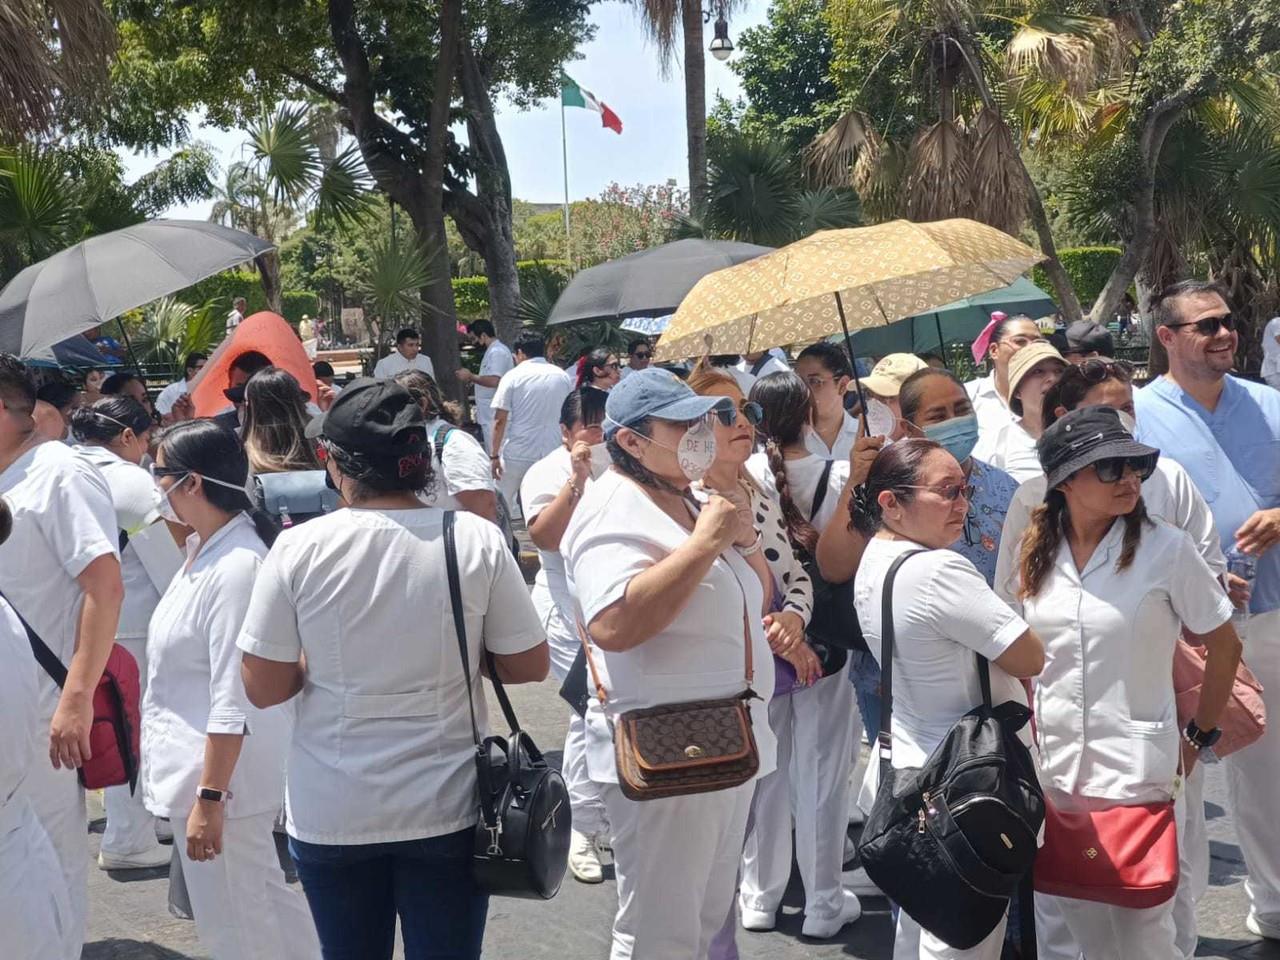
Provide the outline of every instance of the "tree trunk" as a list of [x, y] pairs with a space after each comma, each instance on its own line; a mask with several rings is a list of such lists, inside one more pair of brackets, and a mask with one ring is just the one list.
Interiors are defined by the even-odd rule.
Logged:
[[696, 0], [681, 0], [684, 51], [683, 64], [684, 69], [690, 205], [692, 215], [698, 219], [704, 214], [707, 197], [706, 119], [704, 29], [701, 3]]
[[280, 273], [280, 262], [277, 250], [271, 250], [258, 256], [255, 260], [255, 264], [258, 270], [269, 310], [282, 316], [283, 305]]

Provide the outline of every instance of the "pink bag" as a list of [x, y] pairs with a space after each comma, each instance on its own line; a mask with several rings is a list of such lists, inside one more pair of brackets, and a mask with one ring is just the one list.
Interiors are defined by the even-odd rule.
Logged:
[[[1262, 736], [1266, 728], [1266, 711], [1262, 696], [1263, 687], [1241, 660], [1238, 667], [1230, 698], [1219, 720], [1222, 736], [1213, 748], [1214, 755], [1222, 758], [1250, 745]], [[1204, 679], [1206, 652], [1204, 646], [1193, 646], [1179, 636], [1174, 659], [1173, 678], [1179, 727], [1183, 728], [1194, 717]]]

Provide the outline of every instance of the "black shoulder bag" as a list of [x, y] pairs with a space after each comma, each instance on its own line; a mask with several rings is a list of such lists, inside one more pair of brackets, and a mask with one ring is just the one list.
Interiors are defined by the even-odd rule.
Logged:
[[[983, 703], [960, 719], [919, 770], [893, 770], [891, 762], [892, 683], [894, 635], [892, 595], [895, 576], [905, 560], [926, 550], [914, 550], [896, 558], [883, 583], [881, 634], [882, 707], [878, 744], [880, 779], [876, 798], [859, 843], [859, 855], [869, 877], [920, 926], [956, 949], [968, 949], [982, 942], [997, 926], [1016, 892], [1029, 889], [1039, 830], [1044, 818], [1044, 800], [1031, 755], [1016, 735], [1032, 716], [1027, 706], [1011, 701], [992, 706], [988, 661], [977, 656]], [[1035, 959], [1034, 914], [1030, 899], [1023, 898], [1022, 955], [1025, 960]]]
[[550, 767], [528, 734], [522, 731], [501, 681], [492, 652], [483, 651], [492, 685], [511, 732], [509, 738], [494, 736], [481, 739], [476, 720], [455, 536], [455, 512], [445, 511], [443, 532], [451, 607], [463, 666], [476, 752], [479, 818], [476, 829], [472, 863], [475, 880], [490, 894], [531, 899], [549, 899], [557, 895], [566, 869], [571, 827], [569, 799], [566, 786], [559, 772]]
[[[831, 583], [822, 577], [815, 558], [810, 558], [805, 565], [813, 586], [813, 610], [805, 633], [812, 646], [869, 652], [855, 611], [852, 578], [844, 583]], [[815, 492], [809, 518], [811, 523], [820, 511], [827, 495], [828, 485], [834, 462], [829, 460], [825, 465]]]

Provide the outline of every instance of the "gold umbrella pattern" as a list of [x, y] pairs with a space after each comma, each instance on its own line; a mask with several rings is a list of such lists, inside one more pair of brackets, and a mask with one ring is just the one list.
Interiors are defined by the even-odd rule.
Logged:
[[684, 299], [657, 345], [655, 359], [666, 361], [712, 354], [748, 353], [777, 346], [815, 341], [838, 333], [886, 323], [928, 311], [961, 298], [1006, 286], [1044, 258], [1039, 252], [993, 227], [964, 218], [925, 223], [897, 220], [867, 227], [822, 231], [763, 256], [704, 276]]

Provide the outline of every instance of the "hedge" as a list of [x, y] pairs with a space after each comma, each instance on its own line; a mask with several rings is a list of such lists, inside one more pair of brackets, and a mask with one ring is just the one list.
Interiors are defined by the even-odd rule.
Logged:
[[[221, 299], [229, 310], [235, 297], [244, 296], [248, 303], [248, 315], [268, 308], [266, 298], [258, 273], [248, 270], [233, 270], [214, 275], [178, 293], [177, 299], [198, 306], [211, 299]], [[285, 319], [296, 326], [304, 314], [314, 317], [318, 313], [319, 305], [318, 295], [313, 292], [301, 290], [287, 290], [282, 292], [282, 313]]]
[[[489, 295], [487, 278], [483, 276], [456, 278], [452, 281], [456, 311], [461, 320], [489, 319]], [[551, 271], [567, 277], [570, 271], [568, 261], [554, 259], [517, 261], [517, 270], [522, 288], [540, 271]]]
[[[1106, 246], [1091, 246], [1059, 249], [1059, 259], [1070, 279], [1082, 306], [1087, 312], [1103, 289], [1122, 253], [1120, 247]], [[1037, 285], [1052, 293], [1053, 287], [1042, 266], [1034, 269], [1033, 278]]]

